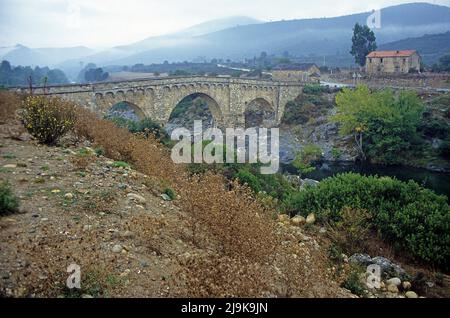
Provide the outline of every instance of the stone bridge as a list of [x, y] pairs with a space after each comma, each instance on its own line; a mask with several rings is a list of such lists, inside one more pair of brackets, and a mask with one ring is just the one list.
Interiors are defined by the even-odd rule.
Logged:
[[[287, 102], [294, 99], [300, 94], [305, 83], [299, 82], [284, 82], [268, 80], [250, 79], [240, 79], [224, 77], [190, 77], [162, 78], [131, 80], [116, 82], [107, 82], [88, 84], [73, 84], [47, 87], [44, 92], [43, 87], [33, 88], [33, 94], [44, 94], [58, 96], [75, 102], [101, 114], [106, 114], [111, 107], [120, 102], [127, 102], [140, 118], [148, 117], [162, 124], [167, 123], [172, 112], [178, 103], [188, 96], [198, 96], [206, 101], [217, 126], [222, 127], [233, 127], [237, 126], [244, 127], [246, 111], [251, 107], [261, 108], [273, 114], [271, 125], [279, 125]], [[20, 90], [27, 91], [26, 87]]]

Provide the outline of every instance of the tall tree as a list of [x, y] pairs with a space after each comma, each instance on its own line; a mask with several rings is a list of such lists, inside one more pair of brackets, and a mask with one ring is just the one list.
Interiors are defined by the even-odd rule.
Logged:
[[366, 61], [366, 57], [370, 52], [375, 51], [377, 47], [376, 42], [376, 38], [374, 32], [366, 25], [361, 25], [358, 23], [356, 23], [353, 29], [352, 46], [350, 53], [354, 56], [355, 62], [361, 66], [364, 66]]

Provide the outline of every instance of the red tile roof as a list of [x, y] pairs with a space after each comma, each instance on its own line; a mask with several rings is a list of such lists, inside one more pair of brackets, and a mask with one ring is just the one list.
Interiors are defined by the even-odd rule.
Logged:
[[408, 57], [412, 55], [417, 52], [414, 50], [398, 50], [396, 51], [374, 51], [368, 54], [367, 57], [372, 58], [376, 58], [395, 57]]

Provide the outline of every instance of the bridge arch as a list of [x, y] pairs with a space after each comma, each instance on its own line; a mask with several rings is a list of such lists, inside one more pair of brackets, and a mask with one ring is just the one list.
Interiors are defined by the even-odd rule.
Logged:
[[276, 122], [276, 110], [272, 104], [266, 99], [262, 97], [258, 97], [248, 102], [245, 103], [245, 109], [244, 113], [245, 127], [262, 127], [269, 128], [274, 126]]
[[110, 107], [106, 110], [106, 114], [116, 116], [123, 117], [134, 120], [141, 120], [145, 118], [146, 118], [146, 116], [143, 110], [137, 105], [131, 102], [125, 100], [121, 100], [123, 101], [116, 102]]
[[[219, 104], [215, 99], [208, 94], [207, 93], [199, 92], [193, 92], [195, 93], [190, 93], [181, 95], [181, 97], [177, 98], [172, 106], [170, 112], [171, 116], [173, 112], [176, 107], [184, 100], [188, 98], [199, 98], [203, 100], [207, 103], [207, 106], [212, 115], [215, 122], [217, 123], [221, 123], [223, 119], [223, 114]], [[168, 120], [171, 117], [169, 116]]]

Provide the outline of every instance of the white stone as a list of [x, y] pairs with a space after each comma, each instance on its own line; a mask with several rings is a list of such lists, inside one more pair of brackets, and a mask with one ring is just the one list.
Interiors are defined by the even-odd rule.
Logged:
[[113, 246], [112, 251], [114, 253], [120, 253], [122, 250], [122, 246], [119, 244], [117, 244]]
[[312, 213], [308, 215], [306, 219], [306, 223], [309, 224], [310, 224], [314, 223], [316, 219], [315, 220], [315, 215], [316, 214]]
[[413, 291], [409, 291], [405, 293], [406, 298], [418, 298], [418, 295]]
[[297, 215], [290, 219], [290, 223], [295, 226], [300, 226], [306, 223], [306, 219], [302, 216]]
[[399, 278], [395, 277], [393, 278], [392, 278], [386, 281], [387, 284], [390, 285], [396, 285], [394, 286], [399, 287], [401, 284], [401, 280]]
[[129, 193], [128, 192], [127, 197], [131, 199], [139, 202], [140, 203], [145, 203], [146, 201], [146, 200], [143, 196], [133, 193]]

